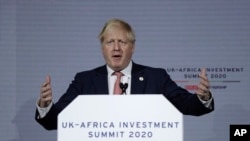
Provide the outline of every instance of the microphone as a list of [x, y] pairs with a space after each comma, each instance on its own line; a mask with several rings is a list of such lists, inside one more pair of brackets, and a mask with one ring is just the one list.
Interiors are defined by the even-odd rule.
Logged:
[[126, 94], [126, 90], [128, 86], [128, 83], [120, 83], [120, 85], [119, 85], [122, 90], [122, 94]]

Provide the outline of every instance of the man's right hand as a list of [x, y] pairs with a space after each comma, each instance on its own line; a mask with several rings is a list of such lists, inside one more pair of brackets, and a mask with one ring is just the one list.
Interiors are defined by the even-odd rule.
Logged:
[[51, 83], [51, 79], [49, 75], [45, 77], [47, 78], [46, 79], [44, 83], [42, 84], [40, 92], [40, 97], [38, 101], [38, 103], [39, 107], [44, 108], [48, 106], [52, 101], [52, 92]]

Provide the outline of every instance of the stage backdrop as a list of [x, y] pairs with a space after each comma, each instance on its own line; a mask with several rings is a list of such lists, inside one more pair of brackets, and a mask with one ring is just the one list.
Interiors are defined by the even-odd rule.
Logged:
[[56, 131], [47, 131], [34, 121], [35, 103], [39, 95], [41, 85], [44, 81], [47, 74], [51, 75], [55, 102], [63, 94], [76, 73], [84, 70], [88, 70], [104, 64], [99, 41], [97, 37], [105, 22], [112, 18], [121, 18], [130, 23], [136, 32], [136, 51], [133, 58], [134, 62], [155, 67], [165, 68], [174, 80], [181, 86], [186, 88], [190, 91], [194, 91], [199, 80], [197, 75], [202, 67], [207, 68], [208, 77], [211, 81], [213, 95], [215, 100], [215, 112], [201, 117], [184, 116], [185, 127], [184, 132], [184, 141], [206, 141], [217, 140], [224, 141], [229, 140], [229, 124], [250, 124], [249, 86], [250, 80], [249, 74], [250, 70], [250, 0], [244, 0], [171, 0], [106, 0], [59, 0], [0, 0], [0, 88], [1, 97], [0, 102], [0, 141], [56, 141]]

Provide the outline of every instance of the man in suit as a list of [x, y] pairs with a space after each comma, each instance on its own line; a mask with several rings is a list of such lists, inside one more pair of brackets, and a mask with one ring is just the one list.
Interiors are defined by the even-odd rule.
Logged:
[[[206, 75], [205, 69], [202, 69], [200, 76], [200, 81], [198, 85], [198, 89], [193, 95], [186, 90], [176, 85], [176, 84], [170, 77], [164, 69], [158, 68], [154, 68], [137, 64], [132, 61], [132, 56], [135, 49], [135, 35], [130, 25], [124, 21], [119, 19], [112, 19], [106, 23], [99, 35], [100, 43], [101, 41], [102, 51], [106, 64], [91, 70], [78, 73], [77, 74], [64, 95], [55, 103], [52, 102], [52, 97], [51, 80], [50, 76], [47, 76], [44, 84], [42, 84], [40, 96], [37, 102], [36, 119], [43, 127], [49, 130], [57, 128], [57, 116], [70, 102], [80, 94], [114, 94], [115, 84], [118, 79], [124, 83], [128, 84], [128, 86], [123, 93], [130, 94], [163, 94], [178, 110], [184, 114], [199, 116], [210, 112], [214, 110], [214, 102], [211, 94], [209, 90], [209, 81]], [[121, 78], [113, 74], [117, 72], [121, 74]]]

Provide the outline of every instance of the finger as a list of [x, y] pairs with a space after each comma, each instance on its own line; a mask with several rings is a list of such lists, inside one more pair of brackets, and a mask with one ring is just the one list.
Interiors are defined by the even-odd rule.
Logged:
[[206, 101], [210, 99], [211, 98], [211, 94], [208, 88], [207, 90], [204, 86], [200, 85], [199, 84], [197, 91], [195, 92], [201, 99]]
[[42, 87], [44, 87], [50, 84], [51, 84], [51, 79], [50, 75], [47, 75], [45, 81], [42, 85]]
[[48, 90], [40, 94], [39, 106], [42, 107], [46, 107], [51, 103], [52, 99], [52, 93], [51, 89]]
[[209, 92], [209, 88], [206, 86], [200, 83], [198, 86], [197, 92], [198, 91], [203, 94], [204, 93], [205, 93]]
[[203, 92], [197, 90], [195, 93], [196, 94], [200, 96], [203, 96]]
[[210, 99], [210, 92], [208, 91], [209, 92], [204, 92], [204, 91], [200, 89], [198, 90], [194, 93], [198, 95], [198, 96], [204, 100], [206, 100]]
[[41, 98], [41, 102], [45, 103], [52, 100], [52, 96], [46, 96], [48, 97]]
[[203, 68], [201, 70], [201, 76], [206, 76], [206, 70], [207, 69]]
[[52, 97], [48, 97], [44, 98], [40, 98], [39, 102], [39, 106], [43, 108], [48, 106], [52, 101]]
[[207, 80], [201, 79], [199, 83], [200, 86], [201, 84], [201, 86], [206, 88], [207, 89], [211, 88], [210, 87], [210, 82]]
[[200, 80], [200, 84], [205, 86], [205, 87], [209, 89], [210, 85], [210, 83], [206, 74], [206, 70], [204, 67], [201, 71], [200, 75], [199, 73]]
[[204, 67], [203, 69], [202, 67], [201, 72], [199, 75], [200, 78], [206, 80], [208, 80], [206, 73], [206, 69]]
[[199, 73], [200, 81], [197, 87], [197, 91], [195, 93], [200, 96], [203, 100], [208, 100], [211, 96], [209, 88], [210, 88], [210, 83], [207, 77], [206, 73], [206, 69], [203, 68], [201, 71], [200, 75]]
[[46, 91], [45, 92], [41, 93], [40, 97], [43, 98], [44, 98], [52, 96], [52, 90], [50, 89]]
[[41, 98], [44, 98], [52, 95], [51, 82], [50, 76], [48, 74], [48, 77], [47, 75], [44, 83], [41, 88], [40, 95]]
[[209, 82], [201, 79], [197, 87], [197, 89], [196, 93], [202, 95], [205, 93], [209, 93], [209, 88], [210, 86]]
[[50, 75], [47, 75], [46, 78], [46, 82], [50, 84], [51, 83], [51, 79]]
[[52, 92], [51, 83], [51, 79], [49, 75], [47, 75], [45, 79], [45, 81], [42, 85], [40, 90], [40, 94], [39, 105], [41, 107], [47, 107], [49, 103], [50, 104], [52, 101]]
[[51, 85], [49, 84], [45, 86], [42, 86], [41, 89], [40, 94], [41, 92], [41, 94], [46, 92], [50, 90], [51, 90]]
[[196, 93], [201, 99], [206, 101], [210, 99], [211, 97], [211, 93], [210, 92], [204, 93], [200, 91], [196, 91]]

